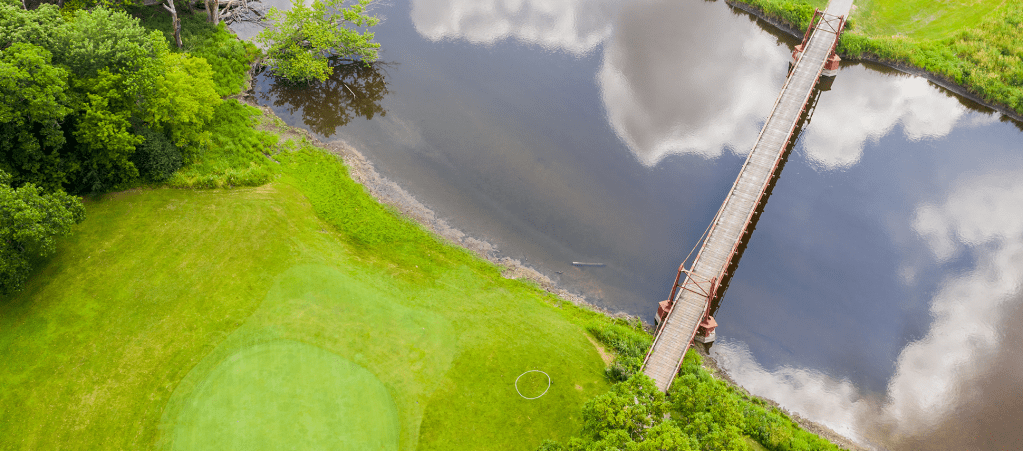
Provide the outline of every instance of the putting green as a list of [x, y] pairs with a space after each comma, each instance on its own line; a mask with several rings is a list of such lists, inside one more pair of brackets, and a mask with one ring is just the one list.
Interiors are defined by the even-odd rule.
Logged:
[[312, 345], [294, 341], [282, 340], [243, 348], [218, 365], [192, 393], [175, 422], [172, 450], [214, 449], [219, 450], [397, 450], [399, 441], [398, 415], [393, 401], [384, 385], [369, 371], [337, 355]]

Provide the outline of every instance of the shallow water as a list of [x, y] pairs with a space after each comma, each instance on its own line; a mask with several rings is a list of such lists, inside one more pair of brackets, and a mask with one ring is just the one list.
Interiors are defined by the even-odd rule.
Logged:
[[[256, 80], [257, 98], [291, 124], [305, 126], [324, 139], [342, 139], [363, 152], [382, 172], [465, 232], [493, 243], [505, 255], [520, 259], [603, 307], [638, 314], [651, 323], [657, 302], [667, 297], [676, 271], [720, 205], [783, 84], [793, 40], [718, 1], [538, 1], [414, 0], [377, 6], [384, 23], [375, 29], [384, 64], [368, 69], [339, 71], [330, 82], [312, 89], [288, 89], [264, 74]], [[799, 137], [717, 313], [719, 341], [712, 350], [739, 383], [862, 442], [885, 448], [999, 449], [1023, 436], [1013, 425], [1022, 421], [1023, 393], [1014, 375], [1023, 367], [1016, 347], [1023, 275], [1023, 127], [920, 79], [875, 66], [845, 64], [829, 90], [822, 92], [810, 120]], [[607, 263], [604, 267], [573, 267], [572, 261]]]

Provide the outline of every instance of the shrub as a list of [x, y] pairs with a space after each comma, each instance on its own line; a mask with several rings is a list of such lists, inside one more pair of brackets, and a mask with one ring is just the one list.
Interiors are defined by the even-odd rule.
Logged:
[[55, 236], [68, 236], [71, 231], [71, 226], [83, 222], [85, 215], [85, 209], [80, 199], [60, 191], [47, 194], [31, 183], [15, 188], [10, 185], [11, 179], [10, 175], [0, 169], [0, 293], [9, 293], [20, 289], [31, 270], [31, 258], [51, 255], [56, 249]]
[[158, 182], [165, 181], [183, 165], [182, 152], [168, 140], [166, 136], [147, 127], [143, 127], [136, 132], [145, 140], [136, 147], [134, 158], [135, 165], [139, 168], [141, 175], [148, 180]]
[[629, 379], [640, 369], [643, 359], [652, 341], [652, 337], [642, 329], [642, 323], [637, 320], [631, 321], [617, 318], [608, 323], [595, 324], [587, 327], [588, 331], [600, 342], [615, 353], [615, 359], [605, 370], [605, 375], [611, 382], [620, 382]]
[[[183, 51], [193, 56], [204, 58], [212, 69], [212, 77], [217, 94], [221, 96], [235, 95], [245, 89], [248, 71], [252, 63], [259, 55], [259, 50], [252, 43], [238, 39], [223, 23], [215, 25], [208, 23], [203, 15], [179, 11], [181, 22], [181, 32], [183, 44]], [[146, 14], [142, 22], [143, 26], [160, 31], [169, 42], [172, 38], [173, 33], [169, 14]], [[175, 47], [172, 51], [178, 51]]]

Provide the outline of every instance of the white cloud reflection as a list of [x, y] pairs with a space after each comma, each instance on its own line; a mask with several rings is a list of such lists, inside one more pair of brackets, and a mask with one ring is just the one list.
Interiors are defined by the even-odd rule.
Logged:
[[861, 442], [866, 440], [859, 434], [858, 427], [862, 418], [868, 417], [870, 412], [877, 411], [873, 403], [864, 399], [853, 383], [846, 380], [836, 380], [820, 372], [800, 368], [784, 367], [769, 372], [759, 365], [743, 343], [721, 340], [712, 347], [714, 357], [735, 381], [752, 393], [772, 400], [784, 407], [851, 439]]
[[510, 37], [537, 44], [547, 48], [558, 49], [578, 54], [589, 52], [611, 35], [616, 1], [610, 0], [412, 0], [411, 19], [417, 31], [429, 40], [462, 39], [479, 44], [492, 44]]
[[822, 94], [810, 126], [805, 129], [804, 144], [807, 156], [819, 169], [837, 169], [849, 167], [859, 162], [866, 142], [877, 140], [889, 134], [896, 125], [901, 125], [905, 136], [913, 141], [943, 137], [952, 131], [967, 110], [957, 100], [942, 93], [924, 78], [901, 75], [882, 77], [861, 66], [844, 67], [835, 83], [835, 88]]
[[[725, 342], [714, 347], [714, 352], [736, 381], [752, 391], [775, 400], [784, 406], [854, 439], [864, 440], [863, 431], [887, 431], [886, 437], [867, 437], [895, 446], [915, 434], [926, 433], [947, 419], [958, 408], [969, 402], [970, 386], [985, 374], [1002, 344], [1001, 319], [1018, 297], [1023, 286], [1023, 216], [1019, 213], [1023, 202], [1023, 173], [983, 176], [961, 183], [941, 204], [923, 205], [916, 209], [912, 226], [940, 263], [969, 250], [978, 257], [972, 269], [949, 277], [930, 301], [931, 325], [924, 337], [909, 344], [901, 351], [883, 403], [865, 400], [849, 381], [835, 380], [823, 374], [801, 369], [783, 368], [768, 372], [755, 362], [743, 345]], [[880, 427], [867, 426], [875, 421]]]
[[982, 373], [989, 364], [985, 357], [997, 352], [1000, 342], [999, 321], [1008, 301], [1018, 294], [1023, 283], [1023, 216], [1019, 213], [1023, 202], [1023, 179], [1020, 174], [983, 176], [960, 185], [943, 204], [921, 206], [915, 214], [914, 229], [930, 246], [938, 260], [944, 260], [968, 248], [979, 249], [976, 265], [972, 270], [949, 278], [934, 297], [930, 309], [932, 324], [926, 336], [903, 349], [893, 378], [889, 385], [889, 402], [885, 410], [893, 419], [925, 426], [931, 426], [961, 401], [962, 386]]
[[[614, 130], [641, 162], [651, 167], [670, 154], [695, 154], [715, 159], [727, 148], [742, 156], [749, 152], [783, 84], [791, 49], [757, 27], [728, 27], [728, 34], [722, 34], [723, 24], [735, 20], [732, 13], [716, 4], [703, 2], [687, 3], [683, 9], [675, 2], [657, 1], [633, 3], [623, 8], [611, 39], [604, 47], [604, 60], [597, 76], [608, 118]], [[844, 169], [860, 162], [865, 142], [878, 140], [901, 124], [904, 133], [911, 141], [947, 136], [967, 110], [955, 99], [945, 95], [923, 78], [901, 75], [882, 77], [860, 66], [843, 67], [831, 91], [822, 93], [810, 126], [803, 131], [806, 154], [818, 170]]]
[[[618, 14], [618, 0], [413, 0], [410, 16], [417, 31], [430, 40], [461, 39], [480, 44], [491, 44], [510, 38], [582, 55], [605, 43], [602, 64], [596, 76], [610, 125], [643, 165], [653, 166], [670, 154], [695, 154], [714, 159], [728, 149], [742, 156], [750, 150], [784, 81], [790, 49], [756, 26], [734, 27], [735, 14], [717, 3], [691, 2], [681, 7], [677, 2], [655, 0], [627, 3]], [[823, 93], [811, 124], [804, 132], [805, 153], [815, 167], [822, 170], [843, 169], [857, 164], [862, 156], [865, 143], [878, 140], [899, 125], [911, 141], [946, 136], [959, 122], [966, 110], [957, 100], [945, 95], [922, 78], [897, 75], [882, 80], [859, 65], [843, 68], [833, 90]]]
[[614, 130], [642, 163], [652, 166], [669, 154], [695, 153], [707, 157], [719, 157], [726, 147], [739, 154], [747, 153], [755, 141], [761, 121], [766, 117], [784, 80], [787, 55], [778, 51], [775, 38], [755, 27], [729, 27], [729, 34], [720, 33], [735, 18], [730, 11], [718, 4], [703, 2], [687, 2], [684, 8], [675, 2], [657, 1], [630, 4], [622, 11], [612, 40], [605, 46], [603, 63], [597, 75], [608, 118]]

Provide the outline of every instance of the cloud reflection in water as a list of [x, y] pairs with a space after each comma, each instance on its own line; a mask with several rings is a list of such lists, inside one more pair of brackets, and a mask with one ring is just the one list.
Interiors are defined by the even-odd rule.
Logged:
[[611, 34], [616, 1], [608, 0], [412, 0], [411, 18], [416, 30], [423, 36], [434, 41], [450, 38], [464, 39], [477, 44], [492, 44], [510, 37], [539, 45], [554, 50], [563, 50], [571, 53], [582, 54], [591, 51]]
[[1023, 284], [1023, 215], [1018, 211], [1023, 202], [1023, 174], [983, 175], [962, 183], [939, 205], [920, 205], [914, 213], [912, 227], [939, 263], [968, 252], [977, 257], [973, 269], [950, 275], [930, 301], [931, 325], [926, 335], [903, 348], [896, 362], [895, 374], [889, 382], [883, 403], [863, 397], [849, 381], [835, 380], [823, 374], [801, 369], [785, 368], [767, 371], [756, 362], [742, 344], [725, 342], [715, 346], [714, 352], [737, 382], [753, 392], [773, 399], [790, 409], [820, 422], [845, 435], [900, 448], [936, 431], [938, 425], [952, 426], [948, 420], [951, 415], [977, 399], [969, 397], [973, 385], [989, 377], [997, 354], [1004, 351], [1004, 330], [1014, 325], [999, 320], [1017, 309]]
[[[734, 27], [735, 15], [718, 3], [651, 1], [626, 4], [614, 21], [612, 1], [523, 1], [413, 0], [411, 17], [418, 32], [431, 40], [456, 38], [489, 45], [509, 37], [581, 55], [604, 43], [602, 62], [596, 76], [607, 118], [614, 131], [641, 163], [652, 167], [671, 154], [693, 154], [716, 159], [728, 149], [741, 156], [749, 151], [784, 81], [790, 48], [756, 26]], [[928, 265], [938, 265], [962, 254], [977, 255], [972, 270], [951, 274], [930, 300], [931, 323], [926, 335], [903, 348], [882, 399], [862, 392], [853, 383], [807, 369], [787, 367], [768, 371], [759, 365], [742, 343], [724, 341], [713, 347], [722, 364], [739, 384], [853, 438], [898, 447], [915, 434], [927, 434], [966, 401], [967, 388], [984, 374], [987, 359], [1004, 347], [997, 318], [1019, 298], [1023, 271], [1023, 183], [1020, 176], [981, 177], [965, 181], [941, 203], [918, 206], [909, 225], [929, 251]], [[810, 125], [804, 130], [802, 151], [815, 169], [825, 171], [850, 169], [862, 160], [865, 144], [879, 140], [900, 126], [903, 134], [911, 141], [942, 138], [956, 128], [997, 120], [997, 115], [968, 115], [962, 105], [921, 78], [902, 75], [881, 76], [861, 66], [845, 66], [830, 90], [821, 96]]]
[[[640, 161], [651, 167], [670, 154], [697, 154], [711, 159], [720, 156], [726, 148], [742, 156], [751, 149], [784, 81], [790, 48], [756, 26], [737, 30], [724, 24], [734, 20], [732, 13], [712, 3], [695, 2], [682, 9], [675, 2], [657, 1], [631, 4], [623, 9], [610, 42], [605, 46], [603, 64], [597, 76], [608, 118], [615, 131]], [[901, 123], [905, 135], [912, 140], [944, 137], [955, 127], [966, 109], [955, 99], [943, 94], [923, 78], [900, 75], [888, 77], [886, 83], [877, 84], [877, 76], [861, 76], [868, 70], [860, 66], [844, 66], [831, 91], [824, 93], [804, 134], [806, 154], [819, 170], [845, 169], [859, 162], [866, 141], [879, 139]], [[682, 45], [699, 41], [702, 45]]]
[[901, 74], [886, 77], [884, 83], [877, 83], [877, 73], [867, 74], [868, 69], [861, 66], [848, 66], [843, 68], [830, 91], [823, 93], [812, 118], [812, 125], [804, 130], [803, 143], [807, 156], [818, 169], [830, 170], [850, 167], [860, 161], [865, 143], [888, 135], [895, 126], [901, 124], [904, 133], [909, 140], [934, 139], [948, 135], [967, 111], [956, 99], [942, 93], [925, 79]]
[[754, 27], [737, 28], [725, 26], [735, 19], [732, 13], [716, 4], [705, 2], [692, 2], [681, 8], [674, 2], [658, 1], [631, 4], [622, 11], [611, 41], [605, 46], [603, 63], [597, 76], [608, 118], [615, 131], [640, 161], [649, 166], [655, 165], [667, 155], [690, 153], [712, 158], [720, 156], [726, 147], [738, 154], [744, 154], [751, 148], [784, 79], [787, 56], [780, 50], [774, 37]]

